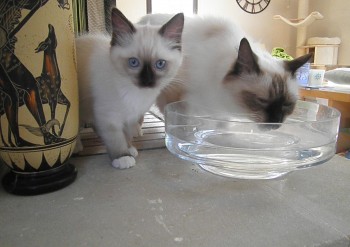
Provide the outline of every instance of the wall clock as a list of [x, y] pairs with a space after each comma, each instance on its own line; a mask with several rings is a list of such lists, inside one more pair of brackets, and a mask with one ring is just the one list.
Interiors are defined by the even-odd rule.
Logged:
[[248, 13], [252, 14], [256, 14], [261, 12], [266, 9], [269, 4], [271, 0], [236, 0], [237, 4], [239, 5], [241, 9]]

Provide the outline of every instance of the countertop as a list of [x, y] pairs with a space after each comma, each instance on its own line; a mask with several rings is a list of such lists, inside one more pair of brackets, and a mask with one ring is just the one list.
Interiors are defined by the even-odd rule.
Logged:
[[78, 176], [75, 182], [66, 188], [52, 193], [36, 196], [17, 196], [6, 193], [2, 187], [0, 191], [0, 247], [60, 246], [100, 246], [192, 246], [319, 246], [350, 246], [350, 161], [340, 156], [336, 156], [324, 164], [304, 170], [293, 172], [279, 179], [269, 180], [239, 180], [217, 176], [204, 171], [197, 166], [178, 159], [165, 149], [141, 151], [135, 167], [125, 170], [119, 170], [112, 167], [107, 155], [99, 155], [71, 158], [71, 162], [78, 170]]

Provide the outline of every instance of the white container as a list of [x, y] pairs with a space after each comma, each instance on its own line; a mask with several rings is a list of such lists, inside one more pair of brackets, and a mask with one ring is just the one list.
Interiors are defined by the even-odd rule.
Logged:
[[307, 53], [313, 52], [314, 53], [313, 62], [314, 64], [319, 65], [335, 65], [337, 64], [338, 56], [338, 49], [341, 42], [340, 38], [338, 37], [312, 37], [308, 39], [307, 44], [305, 47]]
[[313, 87], [318, 87], [322, 86], [322, 85], [324, 78], [325, 70], [319, 69], [310, 69], [309, 73], [309, 77], [308, 86]]

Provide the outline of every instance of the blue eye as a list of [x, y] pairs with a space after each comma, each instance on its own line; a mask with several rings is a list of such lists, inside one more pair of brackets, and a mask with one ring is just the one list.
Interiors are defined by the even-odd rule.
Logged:
[[138, 59], [133, 57], [131, 58], [129, 58], [128, 63], [131, 68], [135, 68], [139, 67], [140, 63]]
[[160, 70], [164, 69], [166, 65], [166, 61], [162, 59], [158, 60], [157, 60], [155, 64], [155, 67]]

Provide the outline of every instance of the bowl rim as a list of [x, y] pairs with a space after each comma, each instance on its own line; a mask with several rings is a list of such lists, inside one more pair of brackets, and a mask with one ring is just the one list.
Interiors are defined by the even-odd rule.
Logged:
[[[329, 106], [314, 102], [306, 101], [298, 99], [297, 102], [298, 103], [324, 107], [329, 109], [333, 111], [332, 112], [331, 116], [322, 120], [312, 120], [304, 121], [286, 122], [279, 123], [263, 122], [256, 122], [246, 117], [252, 114], [237, 113], [236, 116], [244, 116], [248, 119], [247, 120], [243, 120], [237, 121], [238, 120], [218, 119], [212, 118], [208, 116], [191, 115], [173, 111], [175, 110], [170, 110], [170, 107], [175, 105], [178, 104], [185, 103], [195, 105], [197, 105], [186, 100], [182, 100], [169, 103], [165, 106], [164, 111], [164, 119], [167, 120], [166, 116], [169, 111], [181, 116], [213, 121], [219, 122], [234, 123], [246, 124], [273, 125], [288, 125], [304, 123], [324, 123], [333, 121], [338, 118], [340, 121], [341, 114], [339, 110], [331, 106]], [[218, 112], [216, 113], [224, 113], [226, 112], [221, 112], [214, 109], [211, 110], [216, 111]], [[290, 114], [287, 118], [287, 119], [291, 116], [292, 116], [296, 108], [295, 108], [292, 114]]]

